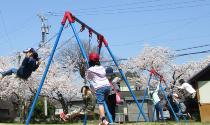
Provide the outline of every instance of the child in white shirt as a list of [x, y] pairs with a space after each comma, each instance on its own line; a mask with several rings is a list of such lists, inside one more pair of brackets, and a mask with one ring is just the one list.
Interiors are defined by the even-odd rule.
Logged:
[[194, 88], [188, 83], [183, 80], [185, 79], [180, 79], [179, 82], [181, 85], [182, 86], [174, 86], [180, 89], [184, 89], [188, 92], [190, 93], [192, 99], [193, 98], [194, 99], [196, 95], [196, 92]]
[[108, 80], [106, 76], [105, 68], [104, 67], [100, 65], [100, 58], [98, 54], [96, 53], [90, 53], [89, 58], [89, 67], [91, 67], [87, 70], [86, 75], [87, 80], [90, 80], [92, 84], [92, 85], [96, 92], [96, 96], [97, 102], [99, 105], [99, 111], [101, 120], [104, 125], [108, 125], [109, 123], [105, 118], [105, 114], [104, 107], [103, 105], [105, 101], [107, 96], [109, 95], [111, 87]]

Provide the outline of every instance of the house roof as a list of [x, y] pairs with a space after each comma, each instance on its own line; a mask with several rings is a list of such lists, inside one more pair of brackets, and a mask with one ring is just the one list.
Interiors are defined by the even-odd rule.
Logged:
[[209, 63], [206, 67], [199, 72], [193, 76], [187, 81], [190, 83], [194, 83], [192, 82], [196, 81], [205, 74], [209, 72], [210, 72], [210, 65]]

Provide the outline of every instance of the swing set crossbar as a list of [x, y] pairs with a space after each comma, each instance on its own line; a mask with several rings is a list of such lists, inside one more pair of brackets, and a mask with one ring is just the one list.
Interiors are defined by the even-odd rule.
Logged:
[[64, 24], [65, 24], [66, 20], [70, 21], [69, 22], [69, 23], [73, 23], [76, 22], [80, 24], [81, 26], [81, 30], [84, 31], [82, 30], [88, 29], [89, 33], [92, 33], [96, 35], [99, 42], [99, 44], [104, 43], [105, 46], [109, 45], [108, 44], [106, 40], [103, 35], [99, 33], [85, 23], [72, 14], [71, 12], [67, 11], [66, 11], [63, 19], [61, 23]]

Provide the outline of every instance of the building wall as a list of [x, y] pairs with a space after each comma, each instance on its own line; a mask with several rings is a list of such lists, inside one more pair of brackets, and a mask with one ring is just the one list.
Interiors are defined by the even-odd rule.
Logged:
[[14, 119], [16, 116], [17, 112], [15, 110], [14, 112], [13, 106], [11, 102], [5, 101], [0, 100], [0, 121], [7, 120], [14, 120]]
[[[137, 105], [133, 99], [129, 98], [125, 99], [124, 105], [118, 106], [117, 110], [116, 111], [116, 116], [120, 117], [121, 122], [123, 121], [136, 122], [139, 114], [140, 112]], [[152, 119], [153, 111], [153, 106], [151, 100], [145, 99], [145, 101], [142, 109], [144, 112], [146, 117], [150, 120]], [[145, 121], [141, 113], [139, 121]], [[141, 103], [139, 104], [142, 105], [141, 102], [143, 100], [137, 100]], [[119, 121], [119, 117], [118, 119], [117, 117], [115, 121]]]
[[[136, 81], [137, 78], [130, 78], [128, 77], [127, 79], [129, 83], [132, 90], [135, 90], [136, 89], [135, 85]], [[120, 83], [120, 91], [129, 91], [129, 90], [125, 82], [122, 80]]]
[[[200, 86], [201, 82], [199, 82], [201, 81], [197, 82], [197, 87], [196, 85], [197, 91], [197, 98], [199, 103], [200, 101], [199, 105], [199, 109], [200, 113], [201, 122], [210, 122], [210, 102], [202, 103], [200, 99], [203, 98], [200, 96], [204, 96], [209, 97], [209, 92], [206, 90], [210, 90], [210, 86], [208, 85], [202, 86], [205, 87], [205, 91], [206, 92], [201, 92], [204, 91], [204, 89], [200, 89], [201, 85]], [[210, 84], [210, 81], [207, 82], [206, 80], [205, 84]], [[206, 78], [205, 76], [204, 78]]]
[[210, 122], [210, 104], [202, 104], [204, 105], [200, 105], [199, 107], [201, 119], [201, 122]]
[[[128, 111], [128, 120], [133, 122], [136, 121], [140, 112], [135, 102], [131, 101], [133, 102], [129, 102], [127, 103]], [[149, 117], [148, 106], [147, 102], [144, 103], [146, 104], [144, 104], [142, 109], [144, 112], [146, 117], [148, 118]], [[142, 115], [142, 113], [139, 120], [140, 121], [145, 121]]]

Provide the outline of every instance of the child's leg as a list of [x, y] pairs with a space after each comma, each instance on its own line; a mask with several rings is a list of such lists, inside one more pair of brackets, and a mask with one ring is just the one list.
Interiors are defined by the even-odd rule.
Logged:
[[99, 104], [99, 112], [101, 120], [105, 125], [108, 125], [109, 123], [110, 122], [106, 121], [105, 117], [105, 113], [103, 104], [105, 100], [107, 92], [110, 90], [110, 87], [103, 87], [101, 88], [96, 90], [97, 103]]
[[103, 104], [99, 104], [99, 111], [101, 120], [104, 125], [108, 125], [110, 123], [106, 120], [105, 116], [105, 113]]
[[116, 94], [111, 94], [113, 95], [109, 95], [107, 99], [107, 103], [110, 114], [111, 113], [113, 121], [115, 121], [115, 115], [116, 101]]
[[8, 70], [9, 71], [1, 72], [1, 73], [3, 77], [7, 76], [8, 75], [12, 75], [13, 73], [16, 74], [17, 73], [17, 69], [16, 68], [12, 68]]
[[73, 118], [79, 115], [80, 115], [81, 109], [79, 111], [73, 112], [70, 114], [65, 114], [64, 112], [60, 113], [60, 117], [63, 121], [67, 121], [69, 119], [75, 119]]
[[165, 121], [163, 113], [163, 109], [161, 105], [159, 104], [161, 103], [158, 103], [159, 107], [158, 105], [159, 110], [158, 114], [160, 112], [161, 117], [162, 121]]
[[99, 110], [100, 118], [101, 118], [105, 117], [105, 113], [103, 104], [99, 104]]
[[155, 107], [156, 116], [156, 120], [159, 121], [159, 111], [158, 104], [156, 104]]

